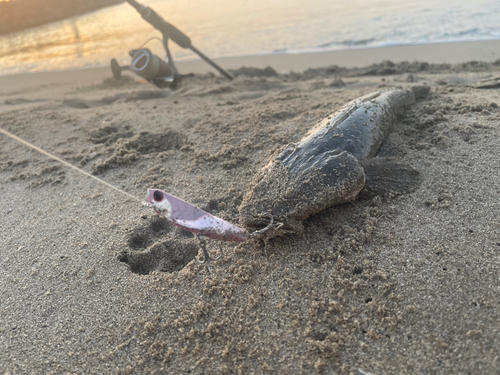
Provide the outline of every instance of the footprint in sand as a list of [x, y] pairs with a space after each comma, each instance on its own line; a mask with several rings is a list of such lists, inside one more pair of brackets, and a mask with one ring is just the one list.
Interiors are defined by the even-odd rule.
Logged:
[[137, 227], [133, 230], [128, 239], [128, 249], [121, 252], [118, 258], [121, 262], [127, 263], [132, 272], [140, 274], [148, 274], [153, 271], [166, 272], [174, 272], [182, 269], [198, 254], [199, 246], [193, 239], [193, 235], [189, 232], [180, 229], [160, 217], [154, 216], [144, 224]]

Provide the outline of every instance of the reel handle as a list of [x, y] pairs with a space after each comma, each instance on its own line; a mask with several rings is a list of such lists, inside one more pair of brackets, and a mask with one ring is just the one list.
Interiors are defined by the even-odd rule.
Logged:
[[114, 77], [118, 80], [122, 79], [121, 78], [121, 72], [125, 70], [131, 70], [130, 66], [120, 66], [116, 60], [116, 59], [113, 58], [111, 61], [111, 69]]

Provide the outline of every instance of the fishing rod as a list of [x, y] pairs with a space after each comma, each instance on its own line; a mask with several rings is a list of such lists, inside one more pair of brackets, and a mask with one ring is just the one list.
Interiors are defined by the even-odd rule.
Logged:
[[190, 49], [206, 62], [213, 67], [229, 80], [233, 80], [233, 77], [221, 67], [192, 45], [190, 38], [174, 26], [166, 21], [151, 8], [140, 4], [134, 0], [127, 0], [127, 2], [137, 10], [145, 20], [162, 33], [163, 37], [163, 43], [167, 56], [166, 61], [153, 54], [148, 48], [141, 48], [137, 50], [131, 50], [129, 53], [132, 59], [130, 66], [120, 66], [115, 58], [111, 60], [111, 67], [113, 75], [117, 79], [121, 79], [121, 72], [125, 70], [130, 70], [152, 83], [161, 88], [169, 87], [173, 89], [176, 88], [184, 77], [192, 76], [195, 74], [182, 74], [178, 73], [168, 46], [168, 41], [170, 39], [184, 49]]

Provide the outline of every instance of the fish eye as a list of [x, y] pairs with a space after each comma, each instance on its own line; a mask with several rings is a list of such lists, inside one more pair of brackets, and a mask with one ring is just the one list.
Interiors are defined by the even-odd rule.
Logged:
[[163, 198], [163, 193], [161, 191], [157, 190], [153, 193], [153, 196], [154, 200], [158, 202], [162, 200]]

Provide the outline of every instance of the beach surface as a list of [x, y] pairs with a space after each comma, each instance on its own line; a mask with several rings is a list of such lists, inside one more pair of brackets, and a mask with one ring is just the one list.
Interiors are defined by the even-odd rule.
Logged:
[[[200, 72], [175, 91], [159, 89], [133, 76], [116, 82], [106, 68], [0, 77], [0, 127], [144, 201], [147, 188], [160, 188], [234, 224], [239, 224], [239, 208], [249, 183], [277, 149], [300, 140], [312, 127], [351, 100], [373, 91], [417, 85], [430, 85], [430, 93], [398, 119], [383, 147], [391, 156], [418, 169], [422, 182], [411, 194], [383, 196], [365, 191], [353, 202], [325, 210], [304, 222], [305, 231], [264, 241], [253, 240], [240, 244], [208, 241], [209, 251], [224, 255], [209, 266], [197, 264], [198, 239], [155, 216], [152, 209], [0, 133], [0, 374], [64, 373], [117, 374], [248, 374], [253, 373], [318, 374], [492, 374], [500, 372], [500, 71], [497, 41], [460, 44], [396, 47], [307, 55], [276, 55], [218, 60], [226, 68], [256, 67], [234, 71], [234, 82], [216, 76], [198, 62], [179, 64], [181, 72]], [[278, 74], [262, 70], [269, 64]]]

